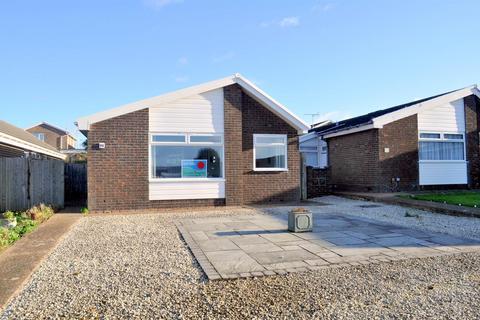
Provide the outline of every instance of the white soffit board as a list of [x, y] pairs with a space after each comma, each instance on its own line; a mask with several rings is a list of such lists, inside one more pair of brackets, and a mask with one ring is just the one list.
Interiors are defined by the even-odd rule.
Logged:
[[150, 106], [149, 111], [149, 132], [165, 132], [208, 133], [224, 133], [224, 127], [223, 92], [224, 90], [220, 88], [168, 102], [157, 105]]
[[0, 132], [0, 143], [2, 143], [16, 147], [33, 152], [39, 153], [60, 159], [64, 160], [67, 157], [64, 154], [38, 146], [34, 144]]
[[418, 116], [418, 130], [421, 131], [444, 132], [465, 132], [465, 121], [464, 102], [462, 98], [445, 104], [419, 111]]
[[398, 120], [418, 113], [420, 110], [425, 111], [429, 109], [434, 108], [438, 106], [449, 104], [453, 101], [458, 100], [470, 95], [474, 94], [480, 97], [478, 94], [479, 92], [476, 86], [471, 86], [466, 88], [458, 90], [453, 92], [418, 104], [381, 116], [373, 119], [373, 123], [376, 128], [382, 128], [384, 125]]
[[77, 125], [80, 130], [88, 130], [91, 124], [132, 112], [166, 103], [183, 98], [199, 94], [216, 89], [222, 88], [229, 85], [237, 83], [252, 97], [295, 128], [300, 133], [306, 132], [309, 128], [306, 123], [249, 81], [238, 74], [235, 75], [173, 92], [147, 99], [142, 100], [84, 117], [77, 119]]

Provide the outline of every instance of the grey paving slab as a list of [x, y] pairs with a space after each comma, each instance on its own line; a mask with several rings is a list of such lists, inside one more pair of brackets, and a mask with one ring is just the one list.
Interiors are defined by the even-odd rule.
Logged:
[[228, 250], [232, 250], [239, 249], [239, 247], [229, 239], [209, 239], [211, 240], [199, 241], [198, 240], [198, 244], [200, 247], [204, 252], [215, 251]]
[[243, 251], [241, 250], [234, 250], [230, 251], [215, 251], [206, 253], [207, 258], [211, 261], [217, 271], [221, 274], [230, 274], [246, 272], [262, 271], [266, 269], [258, 263]]
[[305, 250], [301, 249], [302, 250], [295, 250], [285, 251], [287, 250], [273, 252], [259, 253], [252, 253], [251, 256], [257, 261], [262, 264], [271, 264], [296, 261], [311, 260], [317, 259], [318, 257], [311, 253]]
[[311, 207], [314, 213], [314, 231], [307, 233], [290, 233], [287, 229], [287, 214], [272, 215], [266, 214], [186, 219], [178, 222], [177, 226], [182, 236], [201, 267], [210, 280], [227, 279], [289, 273], [317, 270], [324, 268], [349, 267], [373, 263], [390, 263], [409, 258], [420, 258], [472, 251], [480, 251], [480, 243], [435, 233], [413, 230], [390, 225], [363, 218], [323, 212], [317, 207]]

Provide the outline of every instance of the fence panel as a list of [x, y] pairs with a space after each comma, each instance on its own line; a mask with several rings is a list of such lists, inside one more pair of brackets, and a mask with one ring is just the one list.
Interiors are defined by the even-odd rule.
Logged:
[[2, 158], [0, 160], [0, 211], [13, 210], [19, 211], [27, 209], [32, 206], [41, 203], [49, 204], [58, 207], [64, 207], [64, 180], [63, 161], [50, 159], [14, 158]]

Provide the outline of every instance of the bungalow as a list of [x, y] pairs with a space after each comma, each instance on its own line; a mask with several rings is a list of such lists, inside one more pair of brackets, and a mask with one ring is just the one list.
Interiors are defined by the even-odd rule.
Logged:
[[308, 164], [320, 168], [327, 168], [328, 183], [333, 190], [378, 191], [376, 192], [461, 187], [479, 188], [480, 184], [479, 134], [480, 124], [480, 92], [475, 85], [464, 88], [370, 113], [334, 123], [324, 123], [310, 129], [308, 134], [301, 138], [300, 147]]
[[159, 96], [131, 103], [117, 108], [78, 119], [77, 126], [88, 138], [88, 208], [93, 211], [100, 211], [216, 205], [238, 205], [271, 201], [288, 201], [300, 199], [300, 154], [298, 148], [298, 136], [308, 130], [308, 125], [248, 80], [237, 74], [232, 76]]

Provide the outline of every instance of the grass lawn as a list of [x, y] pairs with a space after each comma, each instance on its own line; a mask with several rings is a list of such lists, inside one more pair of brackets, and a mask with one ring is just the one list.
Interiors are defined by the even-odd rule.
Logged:
[[407, 198], [418, 200], [423, 200], [437, 202], [452, 204], [457, 205], [461, 204], [462, 206], [475, 207], [480, 207], [480, 192], [467, 192], [463, 191], [463, 192], [434, 193], [428, 194], [422, 194], [407, 196], [402, 197]]

